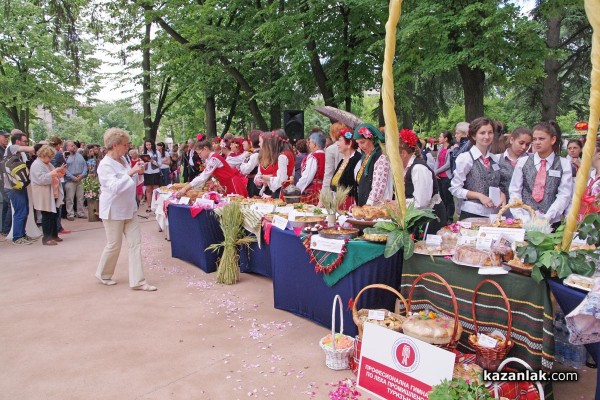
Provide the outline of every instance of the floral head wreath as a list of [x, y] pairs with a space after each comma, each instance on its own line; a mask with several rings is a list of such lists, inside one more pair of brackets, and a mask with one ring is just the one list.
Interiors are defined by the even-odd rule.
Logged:
[[339, 134], [347, 140], [351, 140], [353, 136], [353, 131], [350, 129], [346, 128], [342, 128], [339, 133]]
[[272, 131], [268, 132], [264, 132], [260, 134], [261, 138], [262, 136], [264, 140], [265, 139], [273, 138], [284, 143], [289, 143], [289, 138], [285, 139], [275, 134], [275, 131]]
[[416, 148], [418, 139], [416, 134], [413, 130], [409, 129], [402, 129], [399, 133], [400, 140], [405, 143], [408, 147], [412, 148]]
[[354, 133], [352, 138], [356, 140], [359, 139], [369, 139], [375, 142], [379, 141], [383, 143], [385, 140], [385, 136], [380, 132], [378, 128], [368, 123], [361, 123], [355, 127]]

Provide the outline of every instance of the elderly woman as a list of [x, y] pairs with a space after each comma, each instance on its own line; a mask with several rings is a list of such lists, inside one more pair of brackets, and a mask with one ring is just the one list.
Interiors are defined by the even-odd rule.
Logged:
[[296, 186], [301, 190], [301, 197], [300, 201], [307, 204], [317, 205], [319, 202], [319, 195], [323, 185], [323, 178], [325, 170], [325, 154], [324, 150], [326, 139], [324, 135], [320, 132], [313, 132], [308, 139], [308, 148], [310, 152], [308, 156], [303, 160], [301, 170], [301, 176]]
[[435, 214], [439, 220], [430, 222], [426, 233], [434, 233], [446, 225], [447, 221], [446, 210], [445, 206], [441, 199], [438, 184], [433, 171], [426, 161], [422, 159], [415, 154], [418, 150], [418, 140], [414, 131], [409, 129], [402, 129], [400, 132], [399, 149], [400, 158], [403, 164], [404, 171], [405, 195], [407, 199], [413, 199], [415, 208], [433, 208]]
[[100, 183], [99, 216], [103, 220], [107, 241], [95, 275], [103, 285], [113, 285], [117, 283], [112, 279], [121, 248], [123, 234], [127, 240], [129, 253], [129, 285], [133, 290], [154, 291], [158, 289], [154, 286], [147, 284], [142, 267], [141, 240], [140, 228], [137, 216], [136, 188], [140, 174], [144, 172], [145, 162], [139, 162], [131, 168], [124, 156], [129, 149], [130, 135], [118, 128], [110, 128], [104, 134], [104, 143], [107, 149], [107, 154], [100, 163], [97, 170]]
[[43, 236], [42, 241], [43, 245], [53, 246], [62, 241], [58, 235], [57, 214], [57, 208], [61, 206], [64, 196], [60, 180], [66, 173], [66, 164], [56, 168], [50, 163], [57, 151], [52, 147], [48, 145], [43, 145], [37, 152], [37, 158], [32, 164], [30, 171], [30, 175], [34, 208], [42, 213], [42, 226]]
[[357, 206], [372, 205], [378, 206], [393, 198], [393, 180], [390, 175], [390, 166], [389, 161], [386, 156], [382, 154], [382, 150], [379, 144], [385, 142], [385, 137], [377, 128], [370, 124], [366, 123], [362, 123], [355, 127], [353, 139], [357, 141], [359, 147], [363, 153], [361, 160], [355, 167], [355, 177], [357, 184], [357, 195], [356, 202]]

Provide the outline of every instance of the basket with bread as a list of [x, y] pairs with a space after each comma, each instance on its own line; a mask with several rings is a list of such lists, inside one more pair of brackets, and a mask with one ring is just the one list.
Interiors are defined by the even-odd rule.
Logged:
[[520, 199], [517, 199], [512, 202], [500, 208], [500, 209], [493, 224], [494, 227], [513, 228], [523, 228], [524, 226], [523, 220], [516, 218], [505, 218], [501, 216], [508, 210], [512, 208], [520, 208], [525, 210], [529, 212], [532, 221], [536, 219], [535, 210], [528, 205], [523, 203]]
[[[404, 305], [404, 310], [408, 310], [406, 301], [402, 295], [392, 287], [382, 284], [373, 284], [365, 287], [358, 293], [353, 303], [352, 312], [353, 319], [358, 328], [358, 336], [362, 338], [363, 331], [365, 322], [373, 323], [398, 332], [402, 332], [402, 326], [407, 317], [398, 314], [399, 304], [399, 300]], [[395, 310], [394, 312], [387, 310], [374, 310], [377, 311], [381, 311], [378, 313], [371, 313], [369, 309], [363, 309], [357, 310], [358, 301], [365, 291], [370, 290], [371, 289], [383, 289], [393, 293], [397, 298]], [[379, 314], [376, 316], [373, 314]]]
[[432, 311], [424, 310], [412, 313], [402, 325], [403, 333], [407, 335], [450, 351], [454, 351], [461, 336], [463, 329], [458, 318], [458, 304], [454, 292], [444, 278], [437, 274], [432, 272], [428, 272], [422, 274], [417, 277], [411, 286], [407, 303], [408, 311], [412, 310], [414, 291], [418, 284], [423, 278], [430, 277], [434, 278], [442, 283], [446, 288], [450, 295], [454, 313], [454, 317], [450, 318], [440, 313], [436, 313]]
[[[512, 324], [512, 316], [510, 303], [502, 287], [496, 282], [492, 280], [486, 279], [480, 282], [473, 291], [471, 306], [474, 328], [474, 334], [469, 336], [469, 344], [475, 348], [476, 354], [477, 364], [483, 368], [490, 371], [495, 371], [511, 349], [515, 343], [511, 340]], [[480, 334], [476, 313], [476, 302], [478, 293], [481, 287], [488, 283], [496, 287], [500, 294], [505, 305], [507, 315], [506, 336], [501, 332], [496, 330], [486, 335]]]

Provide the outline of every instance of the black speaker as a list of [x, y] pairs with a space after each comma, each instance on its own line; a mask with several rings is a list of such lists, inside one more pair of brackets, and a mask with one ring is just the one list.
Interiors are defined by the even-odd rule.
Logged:
[[299, 110], [284, 110], [284, 129], [287, 135], [292, 142], [299, 140], [304, 138], [304, 112]]

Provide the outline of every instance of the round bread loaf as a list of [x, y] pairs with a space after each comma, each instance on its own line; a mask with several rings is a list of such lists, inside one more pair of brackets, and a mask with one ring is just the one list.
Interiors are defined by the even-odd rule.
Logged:
[[[446, 344], [450, 342], [454, 327], [454, 319], [451, 319], [439, 316], [435, 316], [434, 318], [426, 317], [426, 319], [420, 314], [410, 315], [403, 324], [403, 333], [407, 335], [431, 344]], [[459, 340], [462, 333], [462, 327], [459, 323], [455, 340]]]

